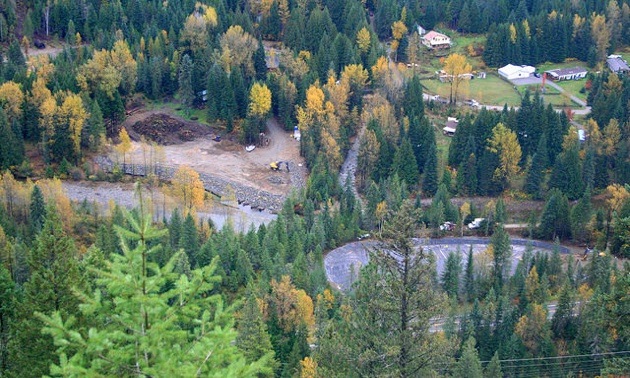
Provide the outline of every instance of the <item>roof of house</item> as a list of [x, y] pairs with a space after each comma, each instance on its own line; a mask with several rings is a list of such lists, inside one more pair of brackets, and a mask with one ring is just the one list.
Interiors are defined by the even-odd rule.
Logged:
[[557, 69], [545, 71], [547, 73], [558, 76], [575, 75], [575, 74], [584, 73], [588, 72], [588, 70], [582, 67], [578, 66], [577, 67], [567, 68]]
[[430, 31], [421, 38], [428, 40], [431, 40], [435, 38], [449, 38], [449, 37], [443, 34], [436, 31]]
[[630, 66], [629, 68], [628, 63], [618, 56], [614, 56], [616, 57], [608, 58], [607, 60], [607, 64], [610, 69], [614, 72], [625, 71], [630, 71]]
[[508, 76], [515, 73], [523, 71], [526, 72], [530, 73], [534, 73], [535, 72], [535, 68], [534, 67], [525, 65], [519, 66], [509, 64], [505, 66], [498, 69], [499, 72], [503, 73]]
[[449, 128], [454, 130], [457, 128], [458, 124], [459, 121], [455, 118], [451, 117], [448, 117], [447, 120], [446, 124], [444, 129]]

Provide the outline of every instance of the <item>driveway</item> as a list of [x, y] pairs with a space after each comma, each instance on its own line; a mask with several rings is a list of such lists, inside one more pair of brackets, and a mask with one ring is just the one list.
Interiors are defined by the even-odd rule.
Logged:
[[528, 85], [538, 85], [542, 84], [542, 78], [540, 78], [533, 76], [529, 76], [531, 77], [515, 79], [511, 80], [511, 83], [517, 86]]

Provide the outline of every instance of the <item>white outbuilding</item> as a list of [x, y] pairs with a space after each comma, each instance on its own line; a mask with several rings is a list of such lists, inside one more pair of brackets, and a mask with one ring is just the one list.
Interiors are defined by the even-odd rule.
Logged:
[[499, 75], [508, 80], [512, 80], [521, 78], [525, 78], [529, 77], [535, 73], [535, 67], [525, 65], [519, 66], [508, 64], [498, 70]]

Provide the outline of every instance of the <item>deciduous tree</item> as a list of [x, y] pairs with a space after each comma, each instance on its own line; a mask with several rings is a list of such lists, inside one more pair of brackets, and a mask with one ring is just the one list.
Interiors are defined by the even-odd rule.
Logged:
[[200, 179], [199, 174], [189, 166], [183, 165], [177, 169], [171, 180], [172, 186], [172, 194], [180, 201], [187, 213], [195, 209], [197, 209], [203, 206], [205, 193], [203, 183]]
[[457, 101], [457, 97], [460, 85], [466, 80], [465, 74], [470, 74], [472, 70], [472, 66], [466, 60], [465, 56], [458, 54], [451, 54], [444, 60], [443, 68], [447, 75], [450, 82], [450, 95], [449, 100], [452, 105]]

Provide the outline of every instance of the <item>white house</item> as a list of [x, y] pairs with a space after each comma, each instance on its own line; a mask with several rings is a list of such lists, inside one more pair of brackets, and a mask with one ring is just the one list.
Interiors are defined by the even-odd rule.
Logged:
[[427, 33], [426, 28], [425, 30], [422, 26], [418, 25], [417, 27], [417, 31], [420, 37], [421, 36], [422, 36]]
[[508, 64], [498, 70], [499, 75], [508, 80], [530, 77], [535, 71], [534, 67], [525, 65], [519, 66]]
[[545, 72], [548, 78], [555, 81], [564, 80], [573, 80], [580, 79], [586, 77], [588, 70], [582, 67], [578, 67], [559, 69], [550, 70]]
[[447, 36], [435, 31], [431, 31], [421, 37], [421, 41], [424, 45], [430, 49], [441, 49], [450, 48], [451, 44], [451, 39]]

